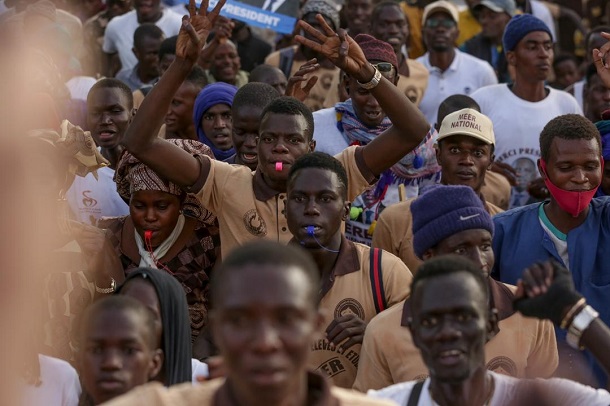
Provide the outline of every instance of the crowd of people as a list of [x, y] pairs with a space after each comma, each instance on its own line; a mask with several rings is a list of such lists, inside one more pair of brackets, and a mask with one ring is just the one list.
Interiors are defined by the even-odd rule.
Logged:
[[4, 114], [28, 107], [27, 119], [14, 126], [36, 176], [27, 179], [36, 196], [31, 218], [47, 219], [48, 236], [36, 248], [46, 267], [41, 279], [28, 288], [38, 311], [17, 373], [23, 405], [417, 405], [610, 405], [610, 134], [610, 9], [602, 2], [503, 0], [432, 1], [302, 0], [293, 34], [281, 34], [220, 15], [226, 2], [151, 0], [0, 0], [0, 46], [11, 61], [3, 72], [20, 95]]

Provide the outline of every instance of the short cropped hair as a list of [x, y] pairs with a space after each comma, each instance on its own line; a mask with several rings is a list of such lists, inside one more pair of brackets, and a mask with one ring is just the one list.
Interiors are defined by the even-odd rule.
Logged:
[[292, 97], [282, 96], [269, 103], [264, 109], [261, 116], [262, 119], [268, 114], [273, 113], [273, 114], [296, 115], [300, 115], [304, 117], [307, 123], [306, 134], [307, 139], [312, 141], [314, 129], [314, 119], [311, 110], [303, 103]]
[[576, 114], [565, 114], [557, 117], [548, 122], [543, 129], [539, 137], [541, 158], [548, 162], [550, 156], [550, 152], [553, 139], [558, 138], [569, 140], [573, 140], [577, 139], [588, 140], [595, 139], [601, 155], [601, 138], [599, 132], [594, 124], [583, 116]]
[[198, 88], [203, 89], [208, 83], [206, 75], [205, 70], [198, 65], [194, 65], [191, 71], [184, 81], [184, 83], [189, 83]]
[[265, 75], [269, 73], [277, 73], [283, 75], [285, 78], [285, 74], [278, 68], [267, 64], [262, 64], [255, 67], [250, 73], [249, 78], [250, 82], [262, 82], [260, 77]]
[[145, 38], [151, 38], [156, 40], [160, 40], [164, 37], [164, 33], [158, 26], [153, 23], [143, 23], [135, 30], [133, 40], [134, 47], [137, 48], [141, 47], [143, 42]]
[[158, 347], [157, 334], [157, 328], [155, 316], [151, 310], [137, 300], [129, 296], [121, 295], [111, 295], [103, 298], [95, 302], [88, 307], [83, 316], [79, 331], [79, 336], [82, 342], [85, 334], [92, 320], [96, 318], [100, 313], [107, 312], [114, 314], [121, 312], [132, 312], [140, 316], [144, 321], [146, 328], [146, 335], [145, 340], [152, 351]]
[[259, 107], [262, 109], [268, 105], [272, 101], [280, 97], [279, 92], [269, 84], [257, 82], [250, 82], [239, 88], [234, 97], [232, 109], [238, 110], [244, 107], [251, 106]]
[[480, 106], [475, 100], [470, 97], [466, 95], [459, 94], [455, 94], [450, 96], [443, 100], [439, 106], [437, 117], [437, 125], [440, 126], [445, 117], [450, 114], [457, 111], [461, 110], [465, 108], [470, 108], [475, 110], [481, 112]]
[[328, 170], [336, 174], [339, 180], [341, 187], [341, 195], [345, 200], [347, 197], [347, 193], [348, 179], [346, 171], [341, 162], [329, 154], [321, 152], [311, 152], [298, 158], [290, 169], [288, 177], [288, 185], [291, 185], [300, 170], [310, 168], [314, 168]]
[[133, 94], [129, 86], [120, 80], [113, 78], [104, 78], [99, 80], [93, 85], [89, 91], [87, 98], [87, 102], [89, 105], [91, 96], [99, 89], [119, 89], [125, 96], [128, 103], [127, 107], [130, 111], [133, 107]]
[[[371, 24], [377, 19], [381, 11], [387, 7], [395, 7], [399, 10], [398, 11], [402, 13], [402, 10], [398, 2], [390, 0], [385, 0], [374, 6], [374, 7], [371, 14], [370, 20]], [[407, 25], [409, 25], [409, 22], [405, 15], [405, 20], [407, 21]]]
[[319, 271], [311, 256], [301, 248], [295, 245], [285, 245], [272, 241], [262, 240], [243, 245], [231, 251], [229, 255], [224, 259], [220, 265], [216, 266], [212, 274], [210, 288], [212, 308], [216, 308], [224, 296], [232, 294], [226, 290], [227, 281], [233, 274], [241, 272], [244, 268], [252, 265], [261, 266], [273, 265], [287, 268], [293, 267], [300, 270], [306, 277], [309, 282], [310, 286], [303, 288], [308, 288], [312, 307], [317, 309], [319, 300], [318, 295], [320, 280]]
[[175, 55], [176, 53], [176, 48], [177, 40], [178, 36], [173, 36], [163, 40], [162, 42], [158, 53], [159, 59], [161, 59], [167, 54], [171, 55]]
[[484, 293], [486, 301], [489, 295], [487, 277], [475, 263], [461, 256], [451, 254], [431, 258], [420, 265], [411, 282], [411, 297], [413, 297], [418, 286], [423, 284], [428, 280], [443, 276], [454, 274], [460, 272], [465, 272], [472, 275]]

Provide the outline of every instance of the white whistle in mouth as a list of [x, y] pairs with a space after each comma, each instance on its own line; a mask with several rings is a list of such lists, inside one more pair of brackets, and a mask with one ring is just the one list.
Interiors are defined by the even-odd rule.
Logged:
[[283, 168], [283, 163], [281, 162], [276, 162], [275, 165], [275, 170], [279, 172], [281, 172]]

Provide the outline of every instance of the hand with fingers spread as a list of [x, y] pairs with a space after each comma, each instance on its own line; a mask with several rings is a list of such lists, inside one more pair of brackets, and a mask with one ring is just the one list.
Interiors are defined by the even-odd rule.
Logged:
[[593, 61], [597, 69], [598, 75], [606, 87], [610, 87], [610, 33], [602, 32], [601, 36], [608, 40], [600, 49], [593, 49], [592, 54]]
[[366, 58], [360, 47], [343, 29], [339, 29], [337, 33], [328, 25], [322, 16], [318, 14], [316, 18], [319, 22], [322, 28], [322, 32], [317, 30], [303, 20], [299, 21], [299, 27], [311, 35], [316, 41], [308, 39], [300, 35], [295, 36], [295, 41], [328, 58], [333, 64], [362, 83], [370, 81], [374, 74], [374, 70]]
[[326, 337], [329, 342], [343, 349], [347, 349], [357, 344], [362, 344], [365, 330], [366, 328], [366, 323], [355, 314], [348, 314], [334, 319], [326, 329]]
[[320, 68], [316, 58], [314, 58], [309, 60], [299, 68], [297, 72], [288, 79], [285, 95], [295, 98], [302, 102], [306, 100], [311, 90], [315, 85], [319, 79], [317, 75], [307, 76]]
[[196, 11], [195, 0], [189, 0], [189, 16], [184, 16], [182, 22], [182, 26], [179, 33], [176, 46], [176, 57], [193, 62], [196, 62], [209, 34], [212, 29], [220, 11], [226, 0], [220, 0], [211, 12], [207, 12], [209, 1], [205, 0], [202, 1], [198, 12]]
[[583, 297], [575, 289], [570, 272], [554, 260], [534, 264], [525, 270], [522, 277], [517, 284], [517, 291], [515, 295], [514, 308], [526, 316], [544, 319], [549, 319], [555, 323], [560, 325], [565, 313]]

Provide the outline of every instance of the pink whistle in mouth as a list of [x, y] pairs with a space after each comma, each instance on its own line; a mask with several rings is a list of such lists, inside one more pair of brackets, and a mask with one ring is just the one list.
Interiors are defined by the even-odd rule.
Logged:
[[282, 171], [283, 167], [283, 163], [281, 162], [276, 162], [275, 165], [275, 170], [279, 172], [280, 171]]
[[144, 234], [145, 240], [151, 240], [153, 232], [150, 230], [146, 230]]

